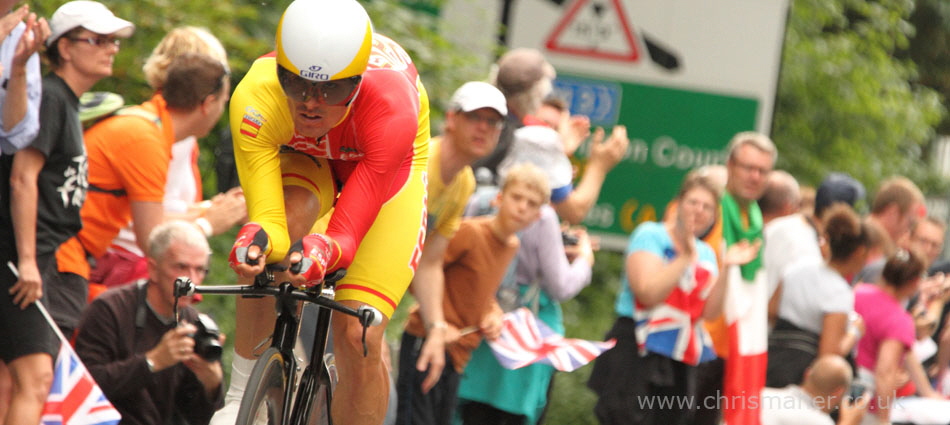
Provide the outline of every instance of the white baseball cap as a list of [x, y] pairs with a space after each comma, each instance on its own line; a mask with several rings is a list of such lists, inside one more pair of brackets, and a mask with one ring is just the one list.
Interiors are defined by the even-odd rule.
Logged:
[[104, 5], [96, 1], [76, 0], [64, 4], [55, 11], [49, 22], [51, 32], [46, 41], [47, 47], [67, 32], [80, 26], [98, 34], [109, 35], [113, 34], [118, 37], [123, 38], [131, 37], [136, 27], [130, 22], [117, 17]]
[[464, 84], [456, 90], [451, 99], [449, 107], [453, 110], [460, 110], [464, 112], [469, 112], [483, 108], [492, 108], [504, 117], [508, 113], [505, 96], [494, 86], [484, 82], [472, 81]]

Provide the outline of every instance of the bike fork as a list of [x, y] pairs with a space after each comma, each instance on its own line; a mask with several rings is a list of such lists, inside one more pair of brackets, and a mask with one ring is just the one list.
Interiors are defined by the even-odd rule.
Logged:
[[[318, 388], [321, 384], [325, 386], [326, 398], [325, 409], [329, 409], [332, 398], [332, 389], [331, 384], [324, 361], [326, 348], [329, 335], [331, 315], [332, 311], [328, 308], [320, 306], [317, 313], [317, 324], [311, 354], [311, 358], [302, 376], [296, 402], [293, 407], [292, 425], [306, 425], [309, 418], [313, 413], [314, 398], [319, 394]], [[324, 412], [328, 419], [328, 423], [333, 424], [328, 411]]]

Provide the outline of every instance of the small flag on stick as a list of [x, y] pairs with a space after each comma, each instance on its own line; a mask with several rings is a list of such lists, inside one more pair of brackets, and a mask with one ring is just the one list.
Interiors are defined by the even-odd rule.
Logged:
[[517, 369], [535, 363], [548, 364], [560, 371], [570, 372], [584, 366], [605, 351], [613, 347], [617, 341], [612, 339], [607, 341], [592, 341], [563, 337], [538, 320], [532, 312], [525, 307], [504, 314], [501, 334], [496, 340], [488, 342], [500, 364], [507, 369]]
[[[38, 300], [34, 303], [60, 340], [60, 350], [54, 365], [54, 379], [41, 418], [43, 425], [117, 425], [121, 419], [121, 415], [108, 400], [83, 364], [42, 303]], [[18, 271], [11, 261], [8, 266], [18, 279]]]

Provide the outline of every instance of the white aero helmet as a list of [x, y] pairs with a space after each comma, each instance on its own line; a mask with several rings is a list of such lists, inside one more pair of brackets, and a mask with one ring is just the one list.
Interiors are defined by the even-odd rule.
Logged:
[[314, 82], [342, 79], [363, 74], [367, 66], [372, 46], [373, 28], [369, 17], [363, 7], [355, 0], [295, 0], [286, 9], [278, 26], [276, 38], [278, 64], [295, 75]]

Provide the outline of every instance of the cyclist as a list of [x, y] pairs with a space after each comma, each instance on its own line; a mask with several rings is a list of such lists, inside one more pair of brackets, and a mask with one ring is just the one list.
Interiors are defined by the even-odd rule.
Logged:
[[[429, 133], [428, 99], [411, 59], [397, 43], [374, 32], [367, 13], [355, 0], [296, 0], [287, 7], [277, 28], [276, 52], [258, 58], [233, 93], [230, 114], [237, 168], [246, 198], [250, 222], [241, 228], [229, 259], [242, 284], [246, 284], [269, 263], [281, 262], [301, 268], [288, 276], [295, 282], [317, 282], [336, 268], [348, 268], [347, 276], [337, 284], [337, 300], [353, 308], [368, 304], [386, 315], [382, 325], [368, 329], [364, 340], [369, 353], [364, 357], [361, 326], [356, 318], [340, 314], [333, 318], [333, 342], [340, 378], [331, 412], [336, 424], [381, 423], [387, 406], [389, 382], [380, 353], [385, 326], [412, 278], [421, 250], [426, 228], [425, 199]], [[234, 360], [225, 411], [216, 416], [213, 423], [233, 423], [232, 417], [252, 366], [253, 348], [273, 330], [273, 301], [238, 299]], [[335, 206], [325, 230], [313, 224]]]

